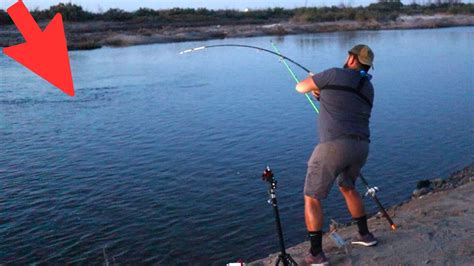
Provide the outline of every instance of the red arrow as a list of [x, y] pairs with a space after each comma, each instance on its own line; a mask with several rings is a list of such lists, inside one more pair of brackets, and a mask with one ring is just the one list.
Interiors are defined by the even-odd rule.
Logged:
[[19, 1], [6, 10], [23, 36], [26, 42], [21, 44], [2, 49], [4, 53], [33, 72], [60, 89], [65, 93], [71, 96], [75, 95], [73, 82], [68, 53], [61, 13], [56, 15], [43, 32], [21, 0]]

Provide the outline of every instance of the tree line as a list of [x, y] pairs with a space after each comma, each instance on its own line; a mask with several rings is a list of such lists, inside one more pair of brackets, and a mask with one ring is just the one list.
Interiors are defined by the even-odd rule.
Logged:
[[[136, 23], [145, 22], [155, 22], [170, 25], [189, 25], [238, 24], [242, 23], [259, 24], [277, 21], [310, 22], [320, 22], [346, 20], [366, 21], [371, 20], [383, 21], [394, 20], [401, 14], [413, 15], [418, 14], [428, 15], [437, 13], [458, 14], [474, 14], [474, 4], [468, 3], [463, 3], [458, 0], [424, 0], [424, 4], [418, 4], [415, 0], [409, 5], [404, 5], [398, 0], [381, 0], [366, 7], [350, 7], [342, 5], [329, 7], [310, 7], [290, 9], [278, 8], [272, 8], [257, 10], [242, 11], [236, 10], [212, 10], [204, 8], [176, 8], [164, 10], [156, 10], [148, 8], [143, 8], [130, 12], [115, 8], [110, 9], [105, 12], [96, 13], [85, 10], [80, 6], [72, 3], [61, 3], [44, 10], [34, 10], [30, 12], [37, 21], [50, 21], [57, 12], [61, 13], [65, 21], [74, 22], [99, 21], [132, 22]], [[0, 24], [5, 25], [13, 23], [4, 9], [0, 11]]]

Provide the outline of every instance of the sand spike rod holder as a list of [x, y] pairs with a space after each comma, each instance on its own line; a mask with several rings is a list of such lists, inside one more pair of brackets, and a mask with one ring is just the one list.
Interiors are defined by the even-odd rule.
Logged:
[[262, 180], [266, 181], [269, 185], [269, 190], [268, 190], [270, 197], [268, 203], [272, 205], [274, 211], [276, 227], [278, 235], [280, 248], [280, 253], [277, 260], [275, 264], [277, 266], [282, 262], [284, 266], [296, 266], [298, 265], [289, 254], [286, 253], [283, 234], [282, 229], [277, 201], [276, 194], [277, 182], [272, 171], [268, 165], [262, 175]]

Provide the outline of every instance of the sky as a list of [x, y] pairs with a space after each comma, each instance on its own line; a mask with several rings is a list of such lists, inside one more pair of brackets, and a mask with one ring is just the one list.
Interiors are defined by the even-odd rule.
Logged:
[[[129, 11], [133, 11], [141, 7], [146, 7], [156, 9], [164, 9], [176, 7], [186, 7], [195, 8], [204, 7], [210, 9], [237, 9], [241, 10], [247, 8], [256, 8], [279, 7], [291, 8], [305, 6], [306, 3], [309, 6], [325, 6], [338, 5], [342, 3], [353, 6], [366, 5], [377, 1], [375, 0], [143, 0], [139, 1], [135, 0], [105, 0], [101, 1], [95, 0], [22, 0], [29, 9], [46, 9], [53, 5], [63, 2], [69, 2], [80, 5], [89, 11], [95, 12], [112, 8], [119, 8]], [[0, 0], [0, 9], [6, 9], [18, 0]], [[413, 0], [402, 0], [403, 3], [410, 4]], [[474, 2], [474, 0], [466, 0], [463, 2]], [[427, 0], [417, 0], [419, 3]]]

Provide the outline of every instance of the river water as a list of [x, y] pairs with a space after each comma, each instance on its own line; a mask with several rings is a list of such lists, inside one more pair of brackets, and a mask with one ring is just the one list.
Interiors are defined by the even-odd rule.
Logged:
[[[376, 53], [374, 76], [375, 102], [371, 124], [372, 135], [371, 152], [364, 172], [368, 181], [380, 187], [380, 199], [388, 205], [407, 199], [417, 180], [445, 175], [474, 161], [474, 27], [427, 30], [366, 31], [164, 44], [70, 52], [77, 96], [70, 99], [5, 56], [0, 56], [0, 263], [10, 264], [39, 263], [71, 263], [98, 264], [106, 261], [128, 264], [134, 263], [220, 265], [240, 259], [250, 261], [278, 251], [272, 209], [267, 203], [267, 186], [259, 177], [266, 164], [273, 168], [279, 181], [278, 195], [287, 246], [305, 241], [302, 193], [307, 160], [317, 142], [316, 115], [304, 97], [294, 92], [294, 82], [276, 57], [252, 50], [228, 48], [213, 49], [185, 55], [177, 55], [180, 50], [208, 44], [237, 43], [271, 48], [270, 41], [274, 40], [282, 52], [317, 72], [326, 68], [342, 65], [348, 49], [356, 43], [368, 43]], [[341, 196], [334, 190], [324, 204], [326, 217], [346, 222], [349, 217]], [[366, 203], [370, 213], [377, 209], [367, 198]], [[297, 74], [302, 78], [306, 75], [297, 69]]]

